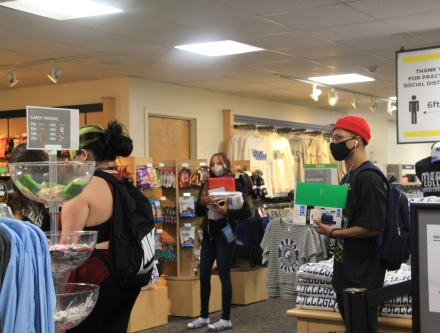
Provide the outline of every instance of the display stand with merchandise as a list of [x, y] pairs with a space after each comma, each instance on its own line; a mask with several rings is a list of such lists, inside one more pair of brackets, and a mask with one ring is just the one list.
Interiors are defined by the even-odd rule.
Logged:
[[83, 264], [90, 256], [96, 244], [97, 238], [97, 231], [76, 231], [66, 232], [58, 231], [58, 218], [59, 210], [63, 203], [77, 196], [88, 184], [92, 177], [96, 162], [57, 162], [55, 146], [46, 145], [44, 149], [48, 150], [49, 162], [32, 162], [10, 163], [9, 168], [11, 179], [19, 190], [30, 199], [44, 204], [49, 209], [50, 219], [50, 232], [46, 233], [51, 262], [51, 270], [56, 296], [56, 306], [54, 316], [54, 328], [56, 333], [61, 333], [78, 325], [88, 316], [95, 306], [99, 292], [99, 286], [94, 284], [74, 283], [60, 283], [60, 278]]
[[[167, 324], [168, 322], [168, 287], [163, 279], [152, 285], [148, 285], [142, 288], [134, 305], [131, 314], [127, 330], [127, 333], [132, 333]], [[121, 157], [116, 161], [118, 169], [130, 179], [132, 179], [134, 184], [138, 185], [136, 174], [136, 168], [153, 164], [153, 158], [149, 157]], [[154, 199], [160, 199], [162, 193], [160, 188], [147, 188], [141, 190], [144, 195], [151, 200]]]
[[[163, 255], [159, 262], [161, 281], [156, 284], [157, 297], [163, 300], [164, 295], [168, 298], [166, 314], [174, 316], [191, 317], [199, 316], [200, 306], [200, 287], [198, 273], [196, 252], [200, 246], [196, 231], [194, 242], [194, 247], [185, 247], [181, 245], [181, 239], [180, 228], [193, 228], [198, 231], [202, 218], [191, 215], [192, 207], [181, 206], [191, 198], [196, 199], [200, 189], [196, 184], [194, 187], [192, 177], [196, 169], [207, 165], [206, 159], [195, 159], [193, 160], [169, 160], [154, 164], [154, 168], [173, 171], [161, 179], [161, 186], [141, 189], [146, 196], [151, 199], [159, 200], [163, 213], [163, 220], [155, 224], [162, 240], [162, 248], [172, 249], [166, 251], [162, 250], [156, 251], [156, 255], [163, 251]], [[153, 163], [149, 158], [128, 157], [119, 159], [118, 164], [137, 185], [139, 181], [136, 176], [136, 169]], [[213, 274], [212, 283], [212, 294], [210, 308], [212, 312], [221, 310], [221, 287], [219, 277]], [[130, 319], [129, 332], [135, 332], [141, 328], [136, 322], [140, 320], [145, 321], [145, 314], [136, 307], [146, 303], [138, 297]], [[147, 298], [153, 293], [147, 287], [140, 292]], [[174, 216], [165, 214], [164, 209], [176, 212]], [[148, 303], [150, 309], [153, 303]], [[187, 170], [182, 174], [181, 169]], [[162, 311], [155, 319], [163, 314]], [[169, 177], [175, 177], [171, 181]], [[166, 293], [162, 288], [166, 287]]]
[[[267, 267], [261, 267], [251, 268], [248, 260], [243, 259], [241, 260], [234, 260], [231, 271], [231, 277], [233, 289], [232, 304], [245, 305], [268, 299], [268, 297], [265, 284], [267, 272]], [[234, 174], [252, 170], [252, 163], [248, 160], [238, 160], [236, 161], [231, 161], [231, 169]], [[252, 198], [249, 194], [248, 198], [248, 203], [252, 204]]]
[[[195, 170], [208, 165], [206, 159], [190, 159], [188, 160], [169, 160], [159, 163], [160, 167], [173, 170], [176, 177], [175, 182], [175, 186], [167, 187], [162, 182], [161, 192], [162, 190], [161, 198], [165, 201], [167, 205], [175, 209], [176, 214], [174, 223], [162, 223], [163, 234], [171, 241], [175, 243], [176, 257], [178, 259], [162, 263], [163, 272], [168, 290], [168, 296], [169, 304], [168, 315], [187, 317], [197, 317], [200, 313], [200, 285], [197, 265], [197, 251], [200, 247], [201, 242], [199, 240], [197, 231], [203, 218], [192, 215], [192, 206], [187, 204], [193, 200], [194, 204], [200, 190], [200, 184], [193, 178]], [[210, 311], [214, 312], [221, 309], [221, 286], [219, 276], [213, 275], [211, 281], [212, 288], [210, 302]], [[189, 228], [194, 227], [195, 231], [194, 247], [186, 247], [182, 246], [180, 228]]]

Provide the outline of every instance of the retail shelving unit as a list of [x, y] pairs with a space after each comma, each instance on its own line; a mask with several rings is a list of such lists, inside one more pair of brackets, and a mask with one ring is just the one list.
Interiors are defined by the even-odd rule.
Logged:
[[[169, 311], [169, 315], [187, 317], [197, 317], [200, 313], [200, 288], [195, 251], [200, 248], [200, 243], [197, 236], [197, 231], [203, 218], [201, 217], [185, 218], [180, 217], [179, 197], [192, 196], [196, 200], [201, 187], [179, 188], [179, 171], [183, 168], [189, 169], [192, 174], [197, 167], [208, 165], [206, 159], [193, 159], [189, 160], [173, 160], [163, 161], [160, 165], [166, 168], [175, 169], [176, 181], [175, 188], [162, 188], [162, 206], [168, 205], [176, 208], [176, 224], [163, 223], [163, 232], [167, 238], [173, 239], [176, 245], [177, 259], [175, 262], [169, 262], [163, 263], [163, 273], [166, 278], [166, 283], [168, 287]], [[221, 309], [221, 285], [218, 275], [212, 275], [211, 284], [210, 312], [214, 312]], [[194, 243], [194, 247], [186, 248], [181, 248], [180, 232], [179, 234], [180, 227], [190, 226], [194, 227], [196, 231]]]
[[[167, 324], [168, 322], [168, 299], [167, 301], [168, 288], [165, 283], [160, 282], [152, 286], [147, 286], [143, 287], [132, 310], [128, 327], [127, 332], [132, 333]], [[153, 164], [153, 158], [149, 157], [134, 157], [130, 156], [125, 158], [120, 157], [116, 162], [118, 167], [124, 168], [127, 173], [129, 178], [132, 178], [135, 185], [137, 185], [136, 172], [137, 167], [143, 167]], [[159, 199], [161, 195], [161, 189], [154, 188], [141, 190], [146, 197], [150, 199]]]

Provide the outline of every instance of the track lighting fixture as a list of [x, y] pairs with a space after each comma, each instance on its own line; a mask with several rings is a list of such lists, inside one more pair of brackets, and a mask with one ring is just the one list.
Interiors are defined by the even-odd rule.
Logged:
[[63, 74], [63, 72], [62, 70], [58, 68], [56, 69], [54, 64], [52, 61], [51, 66], [51, 74], [49, 74], [47, 75], [50, 80], [55, 83], [58, 83], [58, 77]]
[[393, 103], [394, 102], [388, 101], [387, 106], [387, 111], [390, 115], [394, 114], [392, 113], [397, 110], [396, 104], [395, 106]]
[[318, 101], [319, 97], [322, 93], [322, 90], [319, 89], [315, 83], [313, 86], [312, 94], [310, 96], [314, 101]]
[[[334, 106], [337, 102], [339, 98], [336, 91], [334, 90], [336, 89], [331, 89], [331, 92], [328, 93], [328, 103], [332, 106]], [[331, 97], [331, 93], [333, 93], [334, 91], [334, 95], [332, 96]]]
[[356, 108], [357, 110], [357, 106], [361, 104], [361, 100], [357, 99], [356, 98], [356, 94], [353, 95], [353, 100], [351, 104], [355, 110]]
[[16, 73], [14, 68], [11, 68], [11, 72], [6, 75], [6, 76], [8, 79], [10, 84], [9, 84], [11, 88], [16, 85], [19, 81], [16, 77]]
[[369, 109], [373, 112], [375, 112], [378, 105], [378, 104], [375, 100], [375, 98], [371, 98], [371, 104], [369, 105]]

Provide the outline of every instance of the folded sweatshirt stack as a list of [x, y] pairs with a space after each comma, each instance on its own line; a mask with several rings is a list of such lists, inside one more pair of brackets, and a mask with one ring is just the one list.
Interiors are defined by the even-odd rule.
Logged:
[[[403, 295], [384, 302], [380, 310], [380, 315], [385, 316], [391, 317], [395, 317], [412, 318], [412, 300], [411, 295]], [[402, 264], [399, 270], [393, 271], [388, 271], [385, 276], [384, 287], [406, 281], [411, 280], [411, 266], [404, 264]]]
[[335, 311], [336, 295], [331, 284], [331, 280], [333, 275], [333, 257], [332, 259], [318, 262], [319, 263], [308, 263], [301, 266], [297, 274], [298, 280], [297, 289], [298, 295], [296, 299], [296, 306], [299, 308], [326, 311]]

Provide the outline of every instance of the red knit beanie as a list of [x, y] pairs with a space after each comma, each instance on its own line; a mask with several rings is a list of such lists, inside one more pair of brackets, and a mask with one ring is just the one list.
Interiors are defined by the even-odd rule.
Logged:
[[365, 144], [368, 144], [371, 137], [371, 133], [370, 128], [366, 120], [360, 117], [354, 116], [348, 116], [338, 119], [334, 127], [333, 126], [333, 131], [336, 129], [341, 129], [349, 131], [361, 137], [365, 142]]

